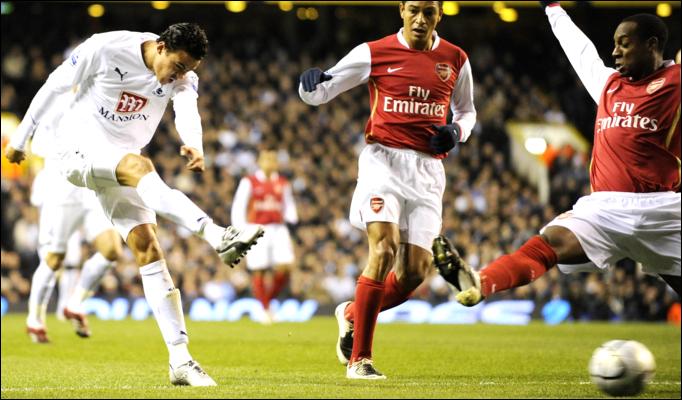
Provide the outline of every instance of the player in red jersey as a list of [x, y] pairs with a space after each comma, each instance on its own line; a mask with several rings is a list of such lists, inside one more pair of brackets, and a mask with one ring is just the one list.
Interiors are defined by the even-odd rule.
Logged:
[[645, 272], [659, 275], [680, 295], [680, 219], [680, 65], [663, 59], [663, 53], [667, 39], [667, 29], [661, 18], [648, 14], [638, 14], [624, 19], [615, 30], [613, 55], [616, 69], [606, 67], [589, 39], [577, 28], [557, 2], [542, 2], [556, 36], [587, 90], [598, 105], [590, 177], [592, 193], [579, 199], [572, 210], [558, 216], [515, 252], [497, 259], [479, 272], [473, 271], [442, 236], [434, 240], [434, 259], [442, 275], [460, 291], [455, 298], [461, 303], [470, 307], [493, 293], [528, 284], [556, 264], [562, 272], [602, 270], [624, 258], [629, 258], [641, 263]]
[[[263, 225], [265, 233], [258, 244], [254, 246], [246, 258], [246, 264], [252, 276], [252, 293], [261, 302], [264, 312], [261, 322], [268, 325], [274, 322], [274, 317], [269, 308], [270, 301], [277, 297], [288, 281], [294, 258], [291, 237], [286, 224], [297, 224], [298, 216], [291, 186], [286, 178], [278, 173], [279, 166], [277, 152], [273, 150], [262, 150], [258, 159], [259, 169], [256, 173], [241, 179], [234, 198], [231, 213], [231, 223], [240, 229], [248, 225]], [[266, 288], [266, 275], [271, 275], [271, 284]]]
[[[442, 197], [445, 187], [445, 176], [441, 159], [458, 143], [468, 138], [475, 123], [476, 115], [473, 100], [473, 82], [468, 57], [463, 50], [439, 37], [434, 30], [443, 14], [441, 1], [402, 1], [398, 8], [404, 25], [399, 32], [376, 41], [364, 43], [356, 47], [333, 67], [324, 72], [315, 67], [302, 73], [299, 95], [307, 104], [316, 105], [328, 102], [341, 93], [366, 82], [370, 95], [370, 116], [365, 129], [366, 146], [360, 155], [358, 179], [350, 210], [351, 224], [367, 232], [369, 245], [368, 264], [358, 279], [354, 302], [340, 303], [335, 312], [339, 325], [337, 353], [340, 362], [347, 365], [346, 377], [350, 379], [386, 379], [372, 365], [372, 341], [378, 313], [403, 303], [422, 282], [431, 269], [431, 243], [440, 231], [442, 223]], [[453, 114], [451, 122], [446, 123], [449, 109]]]

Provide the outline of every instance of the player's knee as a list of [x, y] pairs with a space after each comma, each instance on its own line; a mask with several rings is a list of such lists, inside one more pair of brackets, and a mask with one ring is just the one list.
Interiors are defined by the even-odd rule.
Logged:
[[50, 253], [52, 252], [46, 254], [45, 261], [49, 268], [55, 271], [59, 270], [62, 266], [65, 255], [64, 253]]
[[116, 176], [119, 183], [123, 185], [136, 187], [140, 179], [147, 174], [154, 171], [154, 167], [150, 159], [136, 154], [127, 154], [119, 163], [116, 170]]
[[133, 229], [128, 236], [127, 242], [137, 262], [138, 266], [143, 266], [162, 259], [162, 250], [155, 233], [153, 229], [150, 225], [146, 224], [145, 225], [141, 225]]
[[118, 235], [114, 230], [109, 230], [104, 232], [97, 237], [94, 242], [96, 250], [104, 256], [108, 261], [114, 262], [122, 256], [123, 250], [122, 245], [120, 239]]
[[398, 244], [391, 241], [387, 239], [381, 239], [377, 244], [374, 249], [374, 255], [377, 259], [380, 266], [390, 269], [393, 265], [397, 255], [398, 249]]
[[112, 245], [105, 248], [101, 251], [100, 252], [107, 260], [113, 262], [117, 260], [121, 257], [122, 253], [122, 249], [121, 246]]

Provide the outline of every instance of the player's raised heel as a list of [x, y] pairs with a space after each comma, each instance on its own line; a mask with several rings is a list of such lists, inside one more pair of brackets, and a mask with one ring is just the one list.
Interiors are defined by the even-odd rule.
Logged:
[[339, 329], [339, 334], [336, 347], [337, 358], [342, 365], [347, 365], [352, 354], [353, 342], [354, 324], [345, 318], [345, 308], [351, 303], [349, 300], [338, 305], [335, 310], [335, 317], [336, 317]]
[[346, 377], [349, 379], [378, 380], [385, 379], [387, 377], [375, 369], [373, 365], [372, 360], [368, 359], [361, 359], [348, 366], [347, 371]]
[[32, 342], [36, 343], [40, 343], [42, 344], [50, 342], [47, 336], [45, 327], [40, 327], [36, 328], [27, 326], [27, 333], [32, 341]]
[[169, 365], [169, 373], [170, 381], [173, 385], [190, 386], [217, 386], [216, 382], [204, 371], [196, 361], [190, 359], [190, 361], [175, 368]]
[[263, 227], [259, 225], [250, 225], [241, 230], [229, 225], [225, 230], [220, 244], [216, 249], [222, 261], [226, 264], [232, 267], [240, 261], [240, 260], [253, 245], [256, 244], [257, 239], [263, 236], [264, 232]]
[[479, 303], [483, 298], [481, 291], [480, 278], [479, 274], [470, 267], [457, 251], [444, 236], [439, 236], [433, 240], [432, 249], [434, 263], [440, 274], [450, 285], [456, 295], [457, 301], [466, 306], [472, 306]]
[[64, 317], [72, 322], [75, 332], [79, 337], [83, 338], [87, 338], [91, 336], [91, 334], [86, 316], [84, 314], [72, 311], [65, 307], [63, 311]]

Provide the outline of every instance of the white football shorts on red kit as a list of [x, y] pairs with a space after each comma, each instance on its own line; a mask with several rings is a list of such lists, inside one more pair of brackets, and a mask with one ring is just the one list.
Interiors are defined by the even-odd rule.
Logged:
[[350, 222], [359, 229], [366, 230], [366, 225], [371, 222], [389, 222], [399, 225], [401, 242], [416, 245], [430, 252], [433, 239], [440, 233], [442, 222], [442, 198], [445, 187], [445, 175], [442, 161], [431, 156], [414, 150], [391, 148], [375, 143], [366, 146], [361, 153], [359, 159], [358, 181], [353, 197], [350, 210]]
[[680, 238], [681, 220], [681, 193], [669, 192], [643, 193], [611, 192], [595, 192], [579, 199], [572, 210], [558, 216], [541, 230], [541, 234], [548, 226], [562, 226], [574, 233], [591, 263], [572, 265], [559, 264], [559, 269], [565, 273], [605, 269], [615, 264], [622, 259], [629, 258], [642, 264], [645, 273], [680, 276], [681, 272]]

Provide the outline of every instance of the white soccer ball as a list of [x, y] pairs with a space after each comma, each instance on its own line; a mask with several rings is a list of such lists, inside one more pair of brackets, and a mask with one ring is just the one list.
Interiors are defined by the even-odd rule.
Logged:
[[654, 376], [655, 370], [655, 362], [653, 354], [641, 343], [631, 340], [613, 340], [605, 343], [594, 351], [588, 367], [593, 383], [602, 391], [613, 396], [631, 396], [641, 393]]

